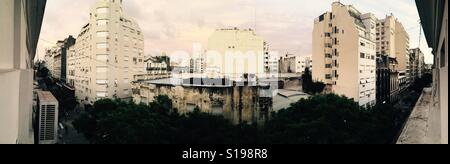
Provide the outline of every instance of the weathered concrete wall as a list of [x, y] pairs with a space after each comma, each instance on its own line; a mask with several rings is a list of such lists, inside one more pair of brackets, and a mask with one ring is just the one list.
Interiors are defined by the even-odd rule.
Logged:
[[260, 98], [259, 94], [260, 88], [258, 87], [247, 86], [241, 87], [237, 86], [231, 87], [195, 87], [146, 84], [135, 84], [133, 91], [133, 99], [135, 103], [141, 103], [148, 104], [153, 101], [155, 96], [162, 95], [166, 95], [172, 99], [174, 107], [177, 108], [180, 113], [187, 113], [192, 111], [197, 106], [204, 112], [218, 115], [222, 115], [226, 118], [231, 120], [235, 124], [243, 122], [251, 123], [256, 122], [261, 123], [268, 119], [268, 115], [271, 110], [271, 106], [263, 104], [270, 103], [271, 99], [264, 98]]

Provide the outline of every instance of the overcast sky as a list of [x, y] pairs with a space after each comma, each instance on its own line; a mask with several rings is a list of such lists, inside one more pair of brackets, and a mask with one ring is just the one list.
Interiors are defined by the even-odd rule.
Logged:
[[[252, 28], [256, 27], [257, 34], [263, 37], [271, 45], [271, 49], [283, 53], [289, 52], [298, 55], [306, 55], [311, 54], [312, 31], [314, 18], [331, 9], [332, 0], [206, 0], [123, 0], [124, 12], [138, 22], [145, 36], [145, 54], [157, 55], [162, 52], [184, 51], [191, 52], [193, 43], [201, 43], [205, 48], [208, 36], [217, 28], [226, 27]], [[64, 39], [69, 35], [78, 36], [82, 26], [88, 22], [89, 10], [96, 0], [47, 0], [47, 4], [39, 44], [38, 54], [42, 60], [45, 47], [51, 47], [58, 40]], [[414, 0], [340, 0], [345, 4], [352, 4], [363, 13], [371, 12], [381, 19], [387, 14], [393, 13], [404, 25], [411, 38], [411, 48], [418, 47], [420, 30], [419, 19]], [[421, 47], [427, 54], [431, 54], [422, 35]], [[426, 54], [426, 60], [432, 63], [432, 57]]]

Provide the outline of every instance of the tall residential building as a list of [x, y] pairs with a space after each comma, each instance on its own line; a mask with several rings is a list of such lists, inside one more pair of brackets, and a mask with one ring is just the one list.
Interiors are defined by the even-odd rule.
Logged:
[[57, 41], [56, 46], [52, 48], [53, 64], [52, 74], [53, 78], [55, 78], [61, 80], [62, 70], [62, 53], [62, 49], [64, 45], [64, 42], [62, 41]]
[[46, 48], [45, 52], [45, 56], [44, 59], [46, 68], [48, 69], [50, 74], [54, 73], [52, 72], [53, 70], [53, 66], [54, 60], [52, 50], [51, 48]]
[[332, 11], [324, 13], [315, 19], [313, 34], [313, 79], [326, 83], [333, 93], [346, 96], [352, 98], [362, 106], [369, 106], [376, 103], [375, 87], [376, 85], [376, 62], [375, 58], [376, 52], [376, 27], [377, 19], [372, 13], [364, 14], [351, 5], [345, 5], [339, 2], [332, 3]]
[[385, 19], [378, 20], [376, 27], [377, 32], [376, 36], [377, 36], [376, 40], [377, 48], [377, 57], [384, 55], [386, 55], [397, 60], [398, 64], [398, 69], [399, 73], [404, 74], [408, 79], [411, 75], [409, 53], [409, 35], [400, 21], [391, 14], [386, 16]]
[[42, 144], [56, 144], [58, 140], [58, 112], [59, 104], [55, 97], [53, 96], [51, 92], [45, 91], [38, 91], [37, 94], [38, 99], [37, 103], [38, 109], [37, 114], [38, 112], [37, 118], [36, 141], [37, 143]]
[[35, 56], [46, 3], [46, 0], [0, 0], [0, 48], [1, 52], [0, 57], [0, 89], [0, 144], [33, 144], [33, 139], [32, 113], [33, 103], [33, 61]]
[[74, 48], [76, 53], [71, 60], [75, 63], [74, 80], [77, 98], [84, 103], [91, 104], [100, 99], [106, 98], [131, 99], [131, 83], [134, 74], [142, 74], [145, 72], [144, 63], [144, 38], [141, 30], [138, 24], [124, 13], [122, 7], [122, 0], [99, 0], [91, 9], [89, 16], [89, 21], [82, 29], [78, 37]]
[[416, 0], [416, 4], [421, 18], [422, 27], [423, 27], [428, 44], [433, 50], [434, 57], [433, 76], [432, 99], [429, 122], [427, 123], [426, 142], [427, 143], [437, 143], [448, 144], [448, 22], [448, 0]]
[[240, 78], [244, 74], [261, 74], [265, 72], [264, 58], [265, 50], [267, 50], [267, 43], [265, 43], [262, 37], [257, 36], [255, 32], [251, 29], [246, 29], [242, 30], [237, 28], [230, 28], [228, 29], [218, 29], [209, 37], [207, 51], [205, 56], [206, 62], [206, 70], [209, 74], [212, 70], [219, 75], [234, 78]]
[[411, 76], [414, 80], [422, 77], [425, 71], [425, 64], [424, 53], [419, 49], [421, 48], [415, 48], [410, 50], [410, 62]]
[[77, 78], [75, 75], [76, 66], [77, 62], [77, 58], [75, 57], [76, 55], [75, 44], [68, 47], [67, 48], [67, 61], [66, 70], [67, 82], [66, 82], [70, 87], [74, 87], [75, 85], [75, 81]]
[[55, 53], [53, 57], [54, 57], [53, 62], [54, 60], [54, 77], [62, 81], [63, 82], [67, 82], [67, 60], [68, 48], [74, 45], [76, 40], [73, 36], [69, 36], [69, 37], [63, 40], [57, 42], [55, 49], [56, 49]]

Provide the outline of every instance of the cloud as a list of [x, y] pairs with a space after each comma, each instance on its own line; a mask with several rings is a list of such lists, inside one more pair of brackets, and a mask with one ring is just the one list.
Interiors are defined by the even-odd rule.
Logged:
[[[240, 28], [252, 28], [256, 26], [257, 34], [265, 38], [271, 44], [271, 49], [283, 53], [288, 52], [300, 55], [311, 54], [313, 20], [322, 13], [331, 9], [331, 3], [335, 0], [324, 0], [314, 1], [298, 0], [294, 1], [290, 0], [187, 0], [123, 0], [124, 12], [138, 22], [145, 36], [145, 50], [146, 54], [165, 51], [169, 53], [173, 51], [183, 50], [190, 51], [193, 43], [202, 43], [205, 47], [208, 36], [217, 28], [232, 26], [236, 26]], [[82, 26], [87, 23], [90, 7], [95, 4], [95, 0], [78, 0], [76, 4], [71, 0], [48, 0], [41, 35], [41, 40], [39, 44], [39, 53], [42, 57], [45, 47], [50, 46], [58, 40], [64, 39], [69, 35], [77, 36]], [[392, 12], [401, 20], [406, 28], [410, 28], [411, 46], [418, 46], [418, 30], [410, 27], [417, 27], [419, 18], [415, 6], [414, 0], [341, 0], [346, 4], [353, 4], [363, 12], [371, 12], [381, 17]], [[426, 44], [421, 47], [426, 48]]]

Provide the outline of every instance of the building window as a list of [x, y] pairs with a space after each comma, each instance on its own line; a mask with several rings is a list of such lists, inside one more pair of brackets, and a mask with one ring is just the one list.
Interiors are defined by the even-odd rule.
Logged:
[[360, 53], [360, 58], [364, 59], [365, 57], [365, 53]]
[[109, 48], [109, 44], [107, 43], [97, 43], [97, 48], [100, 49], [104, 49]]
[[105, 62], [108, 60], [108, 55], [106, 54], [97, 54], [96, 57], [97, 62], [98, 61]]
[[108, 68], [106, 67], [99, 66], [96, 68], [96, 72], [99, 73], [107, 73], [108, 72]]
[[101, 14], [102, 13], [109, 13], [109, 8], [107, 7], [99, 7], [101, 8], [97, 8], [97, 13]]
[[105, 19], [100, 19], [98, 20], [97, 21], [97, 26], [103, 26], [108, 24], [109, 20]]
[[97, 33], [97, 37], [108, 37], [109, 36], [109, 32], [107, 31], [100, 31], [98, 32]]
[[330, 74], [326, 74], [325, 77], [327, 79], [332, 79], [332, 76]]
[[96, 93], [96, 96], [99, 98], [105, 98], [107, 96], [107, 92], [102, 92], [100, 91]]
[[96, 80], [96, 83], [99, 85], [106, 85], [108, 83], [107, 80]]

